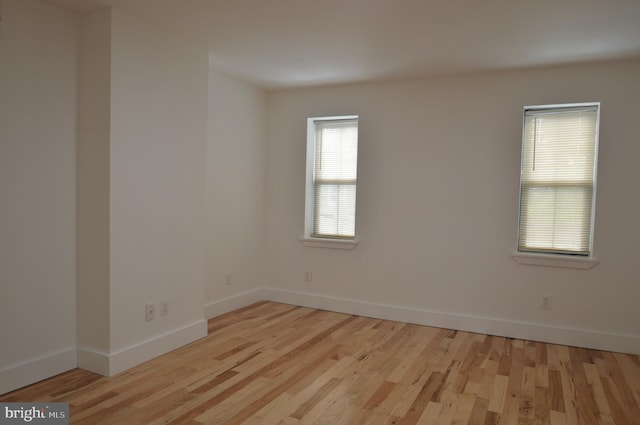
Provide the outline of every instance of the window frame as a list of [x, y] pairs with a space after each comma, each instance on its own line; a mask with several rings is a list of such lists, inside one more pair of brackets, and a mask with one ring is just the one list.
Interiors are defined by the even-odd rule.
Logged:
[[[522, 264], [585, 269], [590, 269], [599, 262], [594, 255], [594, 248], [593, 244], [594, 238], [597, 182], [597, 178], [601, 106], [600, 102], [586, 102], [582, 103], [552, 104], [546, 105], [524, 106], [522, 116], [522, 131], [518, 211], [516, 249], [513, 255], [514, 260]], [[569, 250], [565, 251], [552, 248], [544, 249], [521, 249], [520, 243], [521, 233], [523, 187], [524, 181], [524, 167], [527, 111], [558, 111], [576, 109], [580, 108], [595, 108], [596, 115], [594, 149], [593, 156], [594, 160], [591, 190], [591, 202], [588, 251], [586, 254], [573, 253]]]
[[[358, 244], [357, 231], [354, 230], [354, 237], [348, 237], [314, 236], [315, 192], [314, 176], [315, 172], [316, 142], [316, 122], [341, 121], [355, 121], [359, 123], [359, 115], [340, 115], [338, 116], [331, 116], [311, 117], [307, 118], [306, 170], [304, 235], [301, 239], [303, 245], [311, 247], [333, 248], [340, 249], [352, 249]], [[356, 194], [358, 184], [356, 179]]]

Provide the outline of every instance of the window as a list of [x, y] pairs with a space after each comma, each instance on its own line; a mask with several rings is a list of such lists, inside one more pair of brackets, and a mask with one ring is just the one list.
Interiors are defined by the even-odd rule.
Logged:
[[524, 113], [521, 172], [520, 206], [518, 240], [518, 251], [540, 253], [591, 256], [592, 247], [599, 118], [599, 103], [526, 107]]
[[349, 241], [355, 240], [355, 224], [357, 173], [358, 131], [358, 116], [343, 116], [339, 117], [308, 118], [307, 160], [307, 176], [305, 238], [320, 238]]

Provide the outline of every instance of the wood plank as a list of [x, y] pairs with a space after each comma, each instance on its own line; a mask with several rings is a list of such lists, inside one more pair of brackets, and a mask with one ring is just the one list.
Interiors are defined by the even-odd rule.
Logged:
[[489, 398], [490, 402], [488, 408], [489, 411], [497, 413], [502, 413], [504, 410], [505, 400], [507, 393], [509, 378], [508, 376], [500, 375], [496, 375], [494, 380], [491, 394]]

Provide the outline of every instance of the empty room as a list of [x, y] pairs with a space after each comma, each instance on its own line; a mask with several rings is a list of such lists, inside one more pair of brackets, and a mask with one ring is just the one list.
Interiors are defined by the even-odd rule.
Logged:
[[640, 192], [640, 1], [562, 0], [557, 2], [409, 0], [0, 0], [0, 423], [145, 424], [459, 424], [640, 425]]

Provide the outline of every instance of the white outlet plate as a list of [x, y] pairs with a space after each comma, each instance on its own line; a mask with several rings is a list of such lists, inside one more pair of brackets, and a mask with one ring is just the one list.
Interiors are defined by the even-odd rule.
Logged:
[[551, 310], [552, 308], [552, 297], [550, 296], [545, 296], [541, 298], [540, 308], [544, 310]]
[[155, 304], [146, 304], [146, 321], [150, 321], [155, 319]]

